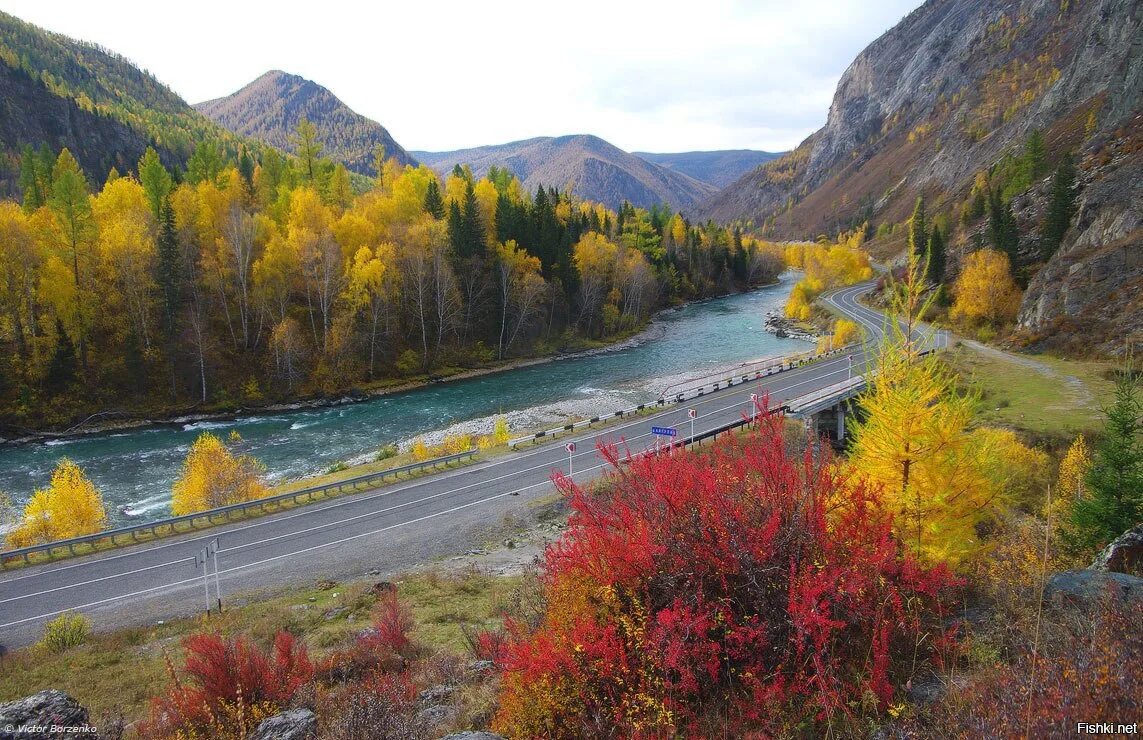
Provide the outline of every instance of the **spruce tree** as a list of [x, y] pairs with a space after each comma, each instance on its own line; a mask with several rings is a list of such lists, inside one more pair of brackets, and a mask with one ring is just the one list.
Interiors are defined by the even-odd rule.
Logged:
[[424, 210], [438, 220], [445, 217], [445, 211], [443, 199], [435, 176], [430, 179], [423, 204]]
[[239, 173], [243, 179], [248, 194], [252, 195], [254, 191], [254, 178], [255, 166], [254, 161], [246, 147], [242, 146], [238, 161], [238, 169]]
[[478, 204], [475, 196], [473, 184], [470, 179], [466, 187], [464, 205], [462, 210], [463, 226], [464, 257], [483, 256], [486, 251], [485, 232]]
[[452, 250], [455, 255], [462, 258], [465, 256], [464, 251], [465, 247], [464, 228], [464, 223], [460, 208], [455, 200], [449, 204], [448, 211], [447, 229], [449, 241]]
[[45, 388], [52, 394], [57, 394], [63, 391], [74, 382], [76, 378], [77, 364], [75, 346], [66, 331], [61, 321], [57, 318], [56, 325], [57, 343], [44, 382]]
[[157, 255], [156, 270], [156, 280], [161, 292], [163, 312], [163, 327], [165, 335], [170, 339], [174, 337], [176, 320], [181, 297], [182, 275], [181, 256], [178, 243], [173, 208], [168, 197], [163, 200], [160, 211], [159, 230], [156, 246]]
[[926, 220], [926, 209], [923, 195], [917, 198], [909, 225], [908, 246], [911, 254], [915, 255], [920, 260], [924, 261], [928, 240], [928, 232]]
[[1113, 404], [1105, 410], [1106, 424], [1085, 478], [1088, 494], [1073, 505], [1071, 519], [1073, 544], [1084, 549], [1093, 550], [1103, 546], [1143, 520], [1143, 401], [1139, 396], [1138, 379], [1129, 364], [1118, 378]]
[[944, 280], [946, 260], [946, 249], [943, 236], [938, 226], [934, 223], [928, 245], [928, 269], [926, 277], [932, 285], [940, 285]]
[[1054, 174], [1052, 180], [1049, 201], [1041, 231], [1041, 253], [1045, 259], [1051, 256], [1058, 248], [1075, 212], [1075, 194], [1074, 189], [1076, 174], [1074, 163], [1070, 154], [1066, 154]]
[[19, 178], [19, 184], [23, 199], [22, 204], [25, 212], [31, 213], [41, 207], [46, 201], [45, 195], [41, 190], [41, 184], [40, 179], [37, 175], [37, 157], [31, 145], [26, 145], [23, 150], [21, 158], [21, 166]]
[[994, 248], [1007, 253], [1014, 270], [1018, 261], [1018, 247], [1019, 237], [1017, 227], [1009, 203], [1003, 201], [999, 190], [992, 190], [989, 201], [989, 214], [988, 237]]

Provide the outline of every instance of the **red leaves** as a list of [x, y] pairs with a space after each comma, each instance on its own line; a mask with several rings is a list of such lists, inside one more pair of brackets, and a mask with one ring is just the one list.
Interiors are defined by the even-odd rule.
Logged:
[[791, 458], [783, 446], [780, 417], [762, 417], [757, 431], [744, 439], [727, 438], [708, 453], [628, 459], [620, 467], [617, 447], [600, 450], [617, 467], [607, 493], [584, 492], [564, 477], [556, 481], [571, 501], [570, 529], [546, 554], [547, 619], [534, 634], [519, 634], [505, 654], [506, 675], [498, 724], [508, 734], [575, 734], [606, 725], [623, 734], [700, 731], [704, 718], [716, 714], [733, 729], [773, 731], [850, 714], [870, 690], [883, 709], [910, 666], [922, 626], [931, 623], [938, 593], [953, 582], [945, 570], [920, 568], [892, 536], [892, 522], [875, 493], [841, 476], [829, 459]]
[[185, 665], [181, 675], [175, 676], [175, 684], [166, 695], [154, 700], [149, 731], [158, 736], [172, 735], [179, 731], [217, 731], [219, 727], [253, 720], [259, 707], [282, 707], [288, 704], [297, 690], [313, 678], [313, 668], [305, 648], [289, 632], [278, 632], [271, 652], [265, 652], [242, 637], [227, 639], [215, 634], [192, 635], [184, 640]]

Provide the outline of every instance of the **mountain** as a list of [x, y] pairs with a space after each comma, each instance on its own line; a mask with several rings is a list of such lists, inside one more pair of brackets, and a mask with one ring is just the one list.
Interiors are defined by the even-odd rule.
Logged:
[[0, 11], [0, 153], [6, 157], [0, 172], [0, 189], [11, 189], [15, 157], [26, 144], [36, 147], [45, 142], [53, 151], [67, 146], [91, 178], [101, 181], [113, 165], [122, 170], [132, 169], [148, 145], [154, 145], [167, 166], [181, 165], [192, 153], [196, 142], [208, 137], [234, 138], [198, 113], [166, 86], [121, 56], [94, 45], [41, 29]]
[[632, 152], [637, 156], [645, 160], [684, 174], [692, 178], [721, 188], [730, 184], [749, 171], [766, 162], [781, 156], [783, 154], [744, 149], [740, 150], [697, 151], [677, 153], [662, 153]]
[[378, 146], [384, 146], [387, 154], [404, 164], [416, 164], [413, 159], [380, 124], [353, 111], [326, 88], [299, 76], [273, 69], [231, 95], [196, 104], [195, 108], [223, 127], [239, 135], [254, 138], [286, 151], [294, 152], [293, 136], [299, 123], [304, 117], [316, 126], [324, 155], [345, 164], [351, 171], [366, 175], [374, 175], [374, 152]]
[[506, 168], [519, 178], [526, 189], [534, 191], [540, 184], [570, 191], [581, 198], [597, 201], [615, 209], [625, 200], [638, 207], [648, 207], [663, 202], [681, 210], [691, 210], [716, 191], [714, 186], [628, 153], [597, 137], [589, 135], [571, 135], [559, 137], [541, 137], [504, 144], [446, 152], [413, 152], [419, 160], [442, 173], [450, 172], [456, 164], [469, 164], [476, 176], [483, 176], [491, 166]]
[[[1030, 281], [1020, 313], [1020, 327], [1037, 341], [1080, 333], [1106, 349], [1143, 330], [1143, 242], [1139, 184], [1143, 179], [1143, 43], [1143, 3], [1132, 0], [928, 0], [858, 55], [838, 83], [825, 125], [788, 154], [752, 170], [704, 204], [699, 215], [722, 221], [745, 220], [775, 237], [802, 237], [835, 232], [867, 221], [876, 227], [904, 223], [918, 195], [926, 195], [929, 213], [945, 213], [957, 231], [949, 254], [953, 272], [965, 254], [985, 242], [981, 226], [958, 226], [957, 221], [979, 172], [1022, 192], [1009, 193], [1021, 234], [1017, 265]], [[1074, 152], [1079, 169], [1078, 212], [1058, 249], [1048, 256], [1037, 242], [1046, 201], [1048, 183], [1042, 179], [1068, 151]], [[1033, 131], [1040, 131], [1046, 160], [1041, 171], [1018, 186], [1009, 174]]]

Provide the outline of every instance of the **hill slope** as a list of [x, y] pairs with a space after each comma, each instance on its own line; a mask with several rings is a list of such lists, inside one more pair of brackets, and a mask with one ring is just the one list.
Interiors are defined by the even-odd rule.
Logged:
[[374, 171], [373, 160], [375, 148], [384, 145], [387, 155], [405, 164], [415, 163], [409, 155], [380, 124], [353, 111], [327, 89], [299, 76], [273, 69], [231, 95], [196, 104], [195, 108], [220, 125], [239, 135], [254, 138], [286, 151], [294, 152], [292, 138], [301, 119], [306, 118], [317, 127], [320, 140], [324, 147], [323, 155], [344, 163], [351, 171], [370, 176]]
[[719, 188], [727, 186], [749, 171], [766, 162], [782, 155], [778, 153], [743, 149], [739, 150], [697, 151], [677, 153], [661, 153], [633, 152], [636, 156]]
[[0, 146], [8, 161], [0, 180], [11, 181], [12, 159], [26, 143], [35, 147], [46, 142], [52, 149], [69, 148], [91, 178], [101, 180], [113, 166], [132, 169], [148, 144], [154, 145], [168, 166], [184, 163], [199, 140], [207, 137], [234, 138], [205, 118], [163, 84], [122, 57], [93, 45], [41, 29], [0, 11]]
[[457, 164], [469, 164], [477, 176], [482, 176], [492, 166], [506, 168], [520, 178], [525, 188], [533, 191], [541, 184], [570, 191], [579, 197], [600, 202], [614, 208], [626, 200], [638, 207], [649, 207], [657, 203], [667, 203], [679, 210], [693, 210], [697, 204], [714, 193], [715, 187], [630, 154], [597, 137], [589, 135], [572, 135], [559, 137], [540, 137], [511, 143], [447, 152], [413, 152], [421, 161], [442, 173], [451, 170]]

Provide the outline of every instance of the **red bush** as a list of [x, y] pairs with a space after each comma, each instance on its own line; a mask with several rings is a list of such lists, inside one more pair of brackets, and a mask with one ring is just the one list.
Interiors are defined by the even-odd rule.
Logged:
[[154, 700], [148, 732], [158, 737], [184, 731], [217, 734], [221, 731], [240, 731], [233, 724], [247, 725], [266, 712], [287, 705], [298, 689], [313, 678], [313, 669], [306, 650], [289, 632], [279, 632], [269, 654], [242, 637], [226, 639], [214, 634], [192, 635], [184, 640], [185, 664], [183, 671], [173, 676], [174, 684], [167, 694]]
[[874, 491], [844, 477], [830, 459], [791, 458], [783, 446], [780, 417], [766, 417], [746, 439], [727, 438], [708, 453], [633, 459], [620, 466], [616, 448], [600, 448], [616, 469], [607, 493], [593, 496], [563, 477], [557, 481], [573, 507], [567, 532], [545, 555], [545, 589], [549, 604], [542, 626], [530, 634], [519, 625], [503, 659], [506, 669], [497, 726], [509, 736], [620, 734], [701, 733], [708, 724], [739, 732], [819, 728], [857, 713], [883, 711], [924, 651], [922, 636], [939, 615], [939, 594], [954, 581], [945, 568], [925, 569], [912, 560], [892, 534], [891, 520]]
[[372, 673], [404, 670], [409, 660], [413, 658], [416, 650], [410, 635], [415, 623], [409, 608], [399, 600], [395, 592], [386, 592], [374, 606], [372, 624], [358, 635], [351, 648], [329, 654], [319, 662], [316, 673], [320, 679], [331, 681], [350, 681]]

